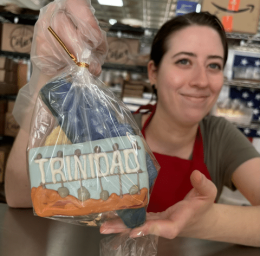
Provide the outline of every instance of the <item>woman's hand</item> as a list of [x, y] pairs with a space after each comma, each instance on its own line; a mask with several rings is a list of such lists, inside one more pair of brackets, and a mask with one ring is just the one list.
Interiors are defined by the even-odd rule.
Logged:
[[[82, 61], [87, 60], [90, 65], [89, 69], [92, 74], [97, 75], [101, 74], [101, 65], [103, 64], [107, 49], [107, 45], [105, 32], [101, 30], [93, 13], [93, 9], [89, 0], [68, 0], [64, 1], [56, 1], [49, 4], [41, 10], [39, 18], [35, 25], [34, 34], [34, 40], [32, 45], [31, 58], [34, 64], [44, 73], [48, 75], [55, 75], [60, 70], [69, 65], [73, 65], [72, 61], [65, 51], [48, 30], [49, 25], [60, 38], [71, 53], [76, 57], [78, 61]], [[91, 50], [91, 56], [88, 56], [89, 53], [86, 54], [86, 49]]]
[[[179, 235], [182, 236], [190, 236], [188, 235], [196, 231], [200, 222], [208, 215], [216, 197], [217, 191], [216, 186], [202, 174], [198, 171], [194, 171], [190, 177], [193, 188], [186, 196], [184, 200], [180, 201], [163, 212], [157, 213], [147, 213], [147, 220], [143, 226], [134, 229], [130, 231], [130, 237], [137, 237], [149, 234], [152, 234], [171, 239]], [[117, 219], [112, 221], [106, 222], [101, 226], [100, 231], [103, 234], [125, 232], [126, 228], [121, 220]]]

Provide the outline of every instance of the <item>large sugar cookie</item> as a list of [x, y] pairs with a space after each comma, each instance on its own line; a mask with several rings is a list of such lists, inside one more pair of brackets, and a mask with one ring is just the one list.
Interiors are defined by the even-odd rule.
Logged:
[[35, 211], [38, 216], [47, 217], [56, 215], [75, 216], [125, 209], [134, 209], [143, 207], [148, 204], [149, 196], [149, 180], [146, 163], [146, 153], [141, 137], [130, 135], [119, 137], [68, 145], [59, 145], [34, 148], [29, 151], [29, 172], [32, 190], [31, 195]]

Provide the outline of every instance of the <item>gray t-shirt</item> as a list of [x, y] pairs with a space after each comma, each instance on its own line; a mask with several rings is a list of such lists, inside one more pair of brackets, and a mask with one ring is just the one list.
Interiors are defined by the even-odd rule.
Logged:
[[[200, 127], [203, 141], [204, 155], [204, 161], [210, 174], [211, 178], [218, 190], [216, 201], [218, 200], [224, 185], [233, 190], [237, 189], [236, 188], [231, 180], [233, 172], [242, 164], [248, 160], [256, 157], [260, 157], [260, 155], [246, 137], [235, 126], [225, 119], [221, 117], [207, 116], [200, 123]], [[142, 114], [135, 114], [134, 118], [141, 130], [141, 120]]]

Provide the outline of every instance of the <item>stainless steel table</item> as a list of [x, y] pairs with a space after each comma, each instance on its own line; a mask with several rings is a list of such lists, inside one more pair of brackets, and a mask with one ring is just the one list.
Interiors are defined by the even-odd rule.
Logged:
[[[48, 219], [33, 216], [32, 209], [11, 209], [5, 204], [0, 203], [0, 256], [83, 256], [81, 255], [94, 256], [99, 255], [99, 241], [106, 236], [101, 235], [98, 228], [86, 227], [78, 226]], [[260, 248], [247, 247], [225, 243], [202, 240], [197, 239], [179, 238], [170, 240], [159, 238], [158, 256], [219, 256], [260, 256]]]

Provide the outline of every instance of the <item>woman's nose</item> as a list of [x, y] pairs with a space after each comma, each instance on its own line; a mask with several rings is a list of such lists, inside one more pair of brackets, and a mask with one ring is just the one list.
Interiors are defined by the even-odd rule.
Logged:
[[209, 85], [209, 81], [206, 68], [202, 67], [198, 67], [194, 69], [192, 78], [191, 79], [191, 83], [190, 81], [191, 86], [199, 87], [200, 88], [204, 88], [208, 86]]

